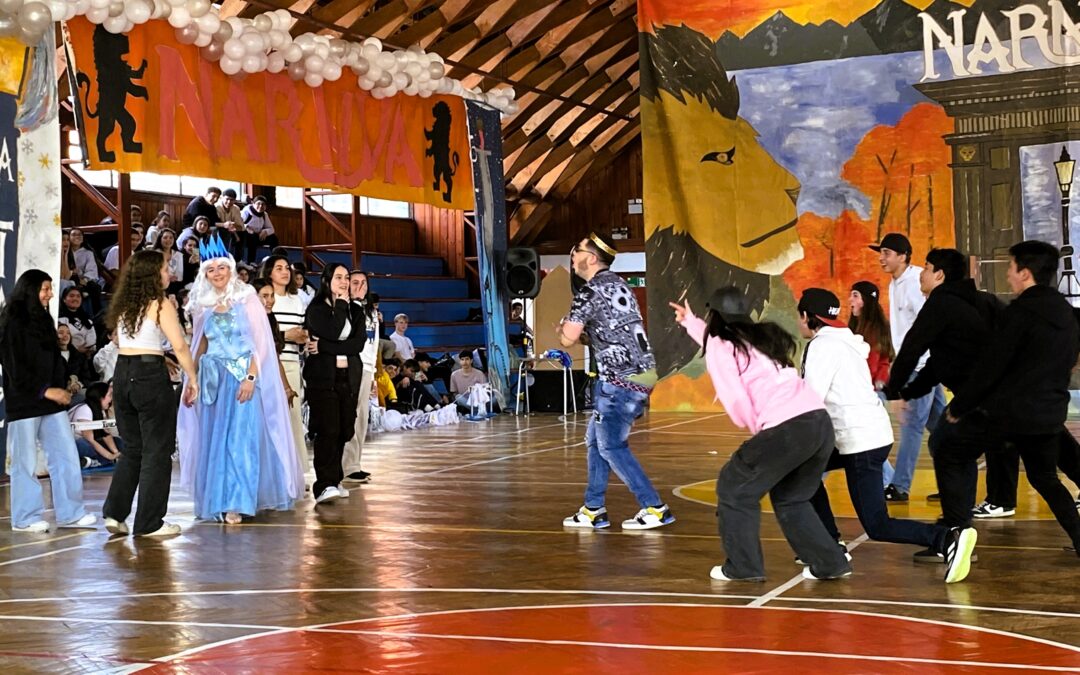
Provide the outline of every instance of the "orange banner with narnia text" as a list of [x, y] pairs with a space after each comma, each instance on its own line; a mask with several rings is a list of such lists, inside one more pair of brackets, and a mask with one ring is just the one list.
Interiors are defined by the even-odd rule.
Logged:
[[400, 95], [379, 101], [358, 87], [349, 70], [341, 79], [315, 88], [291, 80], [285, 72], [229, 76], [201, 56], [199, 47], [179, 44], [169, 23], [155, 20], [136, 27], [128, 34], [115, 35], [81, 17], [66, 23], [76, 76], [80, 123], [90, 168], [210, 177], [266, 185], [318, 187], [383, 199], [425, 203], [447, 208], [473, 209], [474, 203], [464, 100], [449, 96], [415, 97]]

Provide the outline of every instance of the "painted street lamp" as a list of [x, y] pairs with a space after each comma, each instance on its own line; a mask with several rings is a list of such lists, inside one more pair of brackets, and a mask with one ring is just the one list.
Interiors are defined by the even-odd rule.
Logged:
[[1062, 242], [1061, 253], [1063, 260], [1063, 270], [1059, 281], [1058, 288], [1072, 305], [1080, 307], [1080, 282], [1077, 281], [1076, 272], [1073, 268], [1073, 249], [1070, 243], [1069, 218], [1070, 195], [1076, 163], [1069, 154], [1067, 148], [1063, 147], [1061, 155], [1058, 161], [1054, 163], [1058, 181], [1062, 196]]

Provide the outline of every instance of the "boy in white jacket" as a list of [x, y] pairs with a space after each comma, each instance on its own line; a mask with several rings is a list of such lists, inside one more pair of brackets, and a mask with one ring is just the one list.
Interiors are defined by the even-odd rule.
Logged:
[[[823, 398], [835, 431], [836, 447], [828, 461], [826, 470], [844, 468], [851, 501], [867, 536], [875, 540], [924, 546], [943, 553], [946, 563], [946, 583], [954, 583], [965, 578], [969, 570], [968, 555], [956, 555], [957, 550], [974, 547], [975, 529], [952, 528], [890, 517], [882, 489], [882, 464], [889, 455], [894, 439], [888, 413], [874, 390], [866, 360], [870, 349], [869, 345], [840, 321], [840, 302], [834, 294], [824, 289], [812, 288], [805, 290], [799, 303], [800, 333], [810, 340], [803, 354], [803, 379]], [[829, 533], [839, 541], [840, 535], [830, 507], [827, 491], [822, 483], [811, 502]]]

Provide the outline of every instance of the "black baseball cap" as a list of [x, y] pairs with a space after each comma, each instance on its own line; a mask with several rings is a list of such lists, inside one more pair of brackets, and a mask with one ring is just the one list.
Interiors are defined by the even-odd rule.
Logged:
[[880, 244], [868, 246], [870, 249], [878, 252], [882, 249], [889, 249], [897, 253], [911, 255], [912, 251], [912, 246], [909, 240], [905, 235], [898, 233], [887, 233], [882, 239]]
[[879, 298], [879, 288], [870, 281], [863, 280], [857, 282], [853, 285], [851, 290], [856, 291], [865, 299], [869, 297], [878, 300]]
[[798, 304], [798, 312], [815, 316], [825, 324], [834, 327], [846, 327], [845, 323], [840, 320], [841, 306], [838, 297], [828, 290], [819, 288], [809, 288], [804, 290]]

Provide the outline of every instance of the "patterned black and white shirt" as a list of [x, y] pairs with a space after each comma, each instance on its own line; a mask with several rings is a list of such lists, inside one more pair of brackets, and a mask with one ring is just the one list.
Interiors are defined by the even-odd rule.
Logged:
[[571, 322], [583, 324], [590, 341], [590, 345], [601, 379], [617, 378], [626, 379], [655, 369], [656, 363], [646, 333], [640, 310], [632, 290], [622, 278], [609, 270], [601, 270], [575, 296], [567, 319]]

